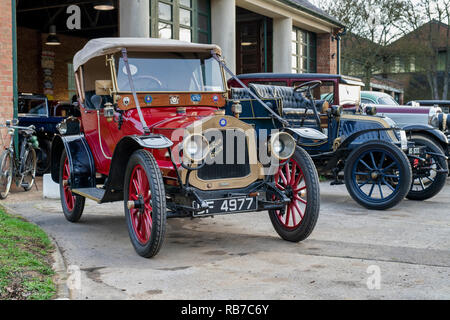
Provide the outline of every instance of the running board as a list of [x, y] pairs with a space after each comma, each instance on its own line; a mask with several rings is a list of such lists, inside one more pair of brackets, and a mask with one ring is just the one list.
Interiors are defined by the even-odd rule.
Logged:
[[105, 194], [105, 190], [104, 189], [96, 188], [81, 188], [77, 189], [72, 189], [71, 191], [76, 194], [95, 201], [100, 204]]

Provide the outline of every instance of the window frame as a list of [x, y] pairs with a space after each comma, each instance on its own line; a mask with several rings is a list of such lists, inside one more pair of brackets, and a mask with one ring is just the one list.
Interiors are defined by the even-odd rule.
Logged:
[[[199, 43], [200, 34], [206, 35], [206, 39], [207, 43], [211, 43], [211, 8], [210, 1], [206, 0], [207, 4], [207, 12], [199, 9], [198, 0], [191, 0], [191, 7], [189, 7], [182, 5], [180, 0], [160, 0], [156, 1], [152, 1], [150, 5], [150, 35], [155, 38], [159, 38], [159, 23], [165, 23], [171, 26], [172, 30], [172, 34], [171, 39], [180, 39], [180, 29], [186, 29], [190, 30], [191, 36], [190, 42]], [[171, 21], [159, 18], [159, 3], [163, 3], [171, 6], [172, 10], [172, 19]], [[186, 10], [190, 11], [190, 20], [191, 25], [189, 26], [180, 23], [180, 14], [181, 10]], [[206, 17], [207, 23], [207, 29], [201, 28], [199, 24], [199, 16]]]
[[[291, 68], [292, 72], [297, 73], [317, 73], [317, 35], [314, 33], [294, 26], [292, 29], [291, 37], [292, 46], [296, 45], [295, 55], [291, 49], [291, 56], [296, 58], [296, 64], [295, 68], [292, 64]], [[306, 55], [301, 53], [301, 47], [306, 45], [307, 51]], [[307, 63], [307, 68], [301, 68], [303, 59], [306, 59]], [[306, 35], [306, 41], [302, 40], [301, 34]], [[292, 37], [293, 33], [295, 33], [295, 41]], [[314, 66], [315, 67], [311, 68], [312, 61]], [[314, 53], [311, 56], [311, 51]]]

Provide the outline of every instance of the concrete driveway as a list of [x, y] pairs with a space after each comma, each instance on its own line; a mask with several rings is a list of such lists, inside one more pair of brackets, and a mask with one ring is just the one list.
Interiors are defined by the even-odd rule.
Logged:
[[82, 299], [450, 299], [450, 181], [437, 197], [424, 202], [403, 201], [397, 208], [382, 212], [366, 210], [355, 203], [349, 196], [344, 186], [330, 186], [326, 183], [321, 184], [321, 211], [318, 223], [311, 237], [302, 243], [294, 244], [282, 241], [273, 230], [267, 212], [251, 213], [200, 219], [169, 219], [165, 242], [159, 254], [154, 259], [143, 259], [135, 253], [128, 236], [121, 202], [101, 205], [88, 201], [81, 221], [75, 224], [65, 221], [58, 200], [42, 200], [40, 191], [25, 192], [15, 191], [1, 204], [39, 225], [56, 240], [69, 267], [80, 268], [81, 285], [72, 290], [72, 297]]

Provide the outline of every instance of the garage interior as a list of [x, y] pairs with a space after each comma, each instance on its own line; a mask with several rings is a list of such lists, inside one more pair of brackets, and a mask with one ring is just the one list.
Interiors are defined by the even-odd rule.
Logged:
[[75, 53], [82, 48], [89, 39], [101, 37], [111, 37], [118, 36], [118, 10], [116, 1], [68, 1], [46, 0], [18, 0], [16, 13], [17, 17], [17, 54], [18, 76], [18, 93], [45, 94], [50, 100], [65, 101], [70, 101], [75, 93], [75, 84], [72, 64], [72, 60]]

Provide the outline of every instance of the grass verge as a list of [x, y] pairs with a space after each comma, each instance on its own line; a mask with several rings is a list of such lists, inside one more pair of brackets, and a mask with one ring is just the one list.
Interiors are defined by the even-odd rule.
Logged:
[[54, 272], [51, 267], [53, 246], [47, 235], [37, 226], [26, 221], [19, 217], [15, 217], [5, 213], [4, 208], [0, 207], [0, 300], [9, 299], [16, 299], [20, 300], [31, 299], [50, 299], [56, 294], [56, 288], [52, 278]]

